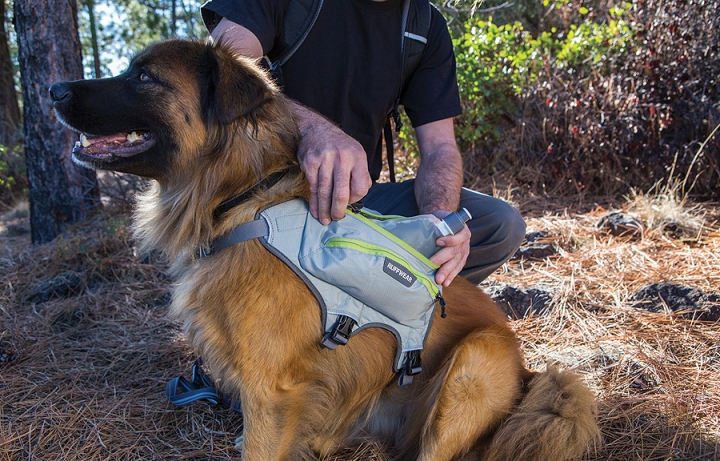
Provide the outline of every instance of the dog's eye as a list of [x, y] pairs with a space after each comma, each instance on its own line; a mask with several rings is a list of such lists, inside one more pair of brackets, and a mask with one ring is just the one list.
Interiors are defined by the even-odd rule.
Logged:
[[141, 72], [139, 76], [139, 80], [143, 82], [147, 82], [151, 80], [151, 77], [145, 72]]

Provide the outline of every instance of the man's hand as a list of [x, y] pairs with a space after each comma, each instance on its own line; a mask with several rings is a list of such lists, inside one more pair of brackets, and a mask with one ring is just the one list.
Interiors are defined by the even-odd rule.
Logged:
[[298, 116], [301, 135], [298, 158], [305, 174], [310, 188], [310, 213], [324, 224], [343, 218], [348, 204], [358, 201], [366, 195], [372, 183], [368, 170], [367, 156], [362, 146], [336, 126], [321, 116], [295, 103], [295, 112]]
[[[301, 135], [298, 158], [309, 183], [311, 214], [325, 224], [329, 224], [332, 219], [342, 219], [348, 204], [356, 202], [366, 195], [372, 183], [369, 173], [366, 153], [360, 144], [327, 119], [298, 103], [291, 103], [296, 116]], [[260, 58], [263, 54], [262, 46], [256, 36], [247, 29], [223, 18], [212, 32], [213, 39], [229, 44], [236, 52], [249, 57]]]
[[[442, 237], [436, 240], [436, 245], [442, 248], [429, 259], [440, 267], [435, 276], [435, 282], [440, 285], [447, 287], [463, 268], [469, 254], [471, 233], [466, 224], [463, 229], [455, 234]], [[436, 211], [432, 213], [441, 219], [451, 213], [447, 211]]]

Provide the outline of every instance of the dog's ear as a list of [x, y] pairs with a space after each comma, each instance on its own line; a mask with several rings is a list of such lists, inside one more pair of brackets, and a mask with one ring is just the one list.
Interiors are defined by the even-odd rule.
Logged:
[[204, 111], [207, 117], [215, 119], [218, 123], [226, 125], [239, 118], [249, 115], [269, 98], [271, 93], [268, 82], [259, 71], [253, 68], [249, 61], [243, 61], [227, 49], [218, 45], [208, 45], [205, 59], [207, 72], [201, 82], [202, 94], [201, 98]]

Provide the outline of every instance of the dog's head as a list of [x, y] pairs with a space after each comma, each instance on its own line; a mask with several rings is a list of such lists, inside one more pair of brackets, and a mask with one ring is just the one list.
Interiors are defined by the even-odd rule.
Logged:
[[73, 150], [73, 160], [87, 167], [130, 173], [155, 179], [164, 179], [179, 169], [192, 167], [192, 157], [208, 156], [219, 147], [208, 145], [217, 136], [215, 127], [229, 127], [245, 118], [245, 125], [255, 122], [255, 112], [268, 102], [278, 97], [279, 91], [263, 72], [248, 60], [239, 58], [223, 46], [206, 43], [178, 40], [171, 40], [152, 45], [133, 59], [126, 71], [116, 77], [58, 83], [51, 86], [50, 93], [57, 117], [63, 124], [80, 133], [80, 138]]

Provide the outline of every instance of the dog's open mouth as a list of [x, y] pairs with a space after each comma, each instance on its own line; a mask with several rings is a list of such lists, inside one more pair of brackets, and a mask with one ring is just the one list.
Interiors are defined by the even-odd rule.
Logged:
[[144, 131], [133, 131], [131, 132], [125, 132], [107, 136], [97, 136], [81, 134], [73, 149], [73, 154], [80, 154], [100, 159], [105, 159], [115, 157], [129, 157], [145, 151], [155, 144], [155, 138], [150, 132]]

